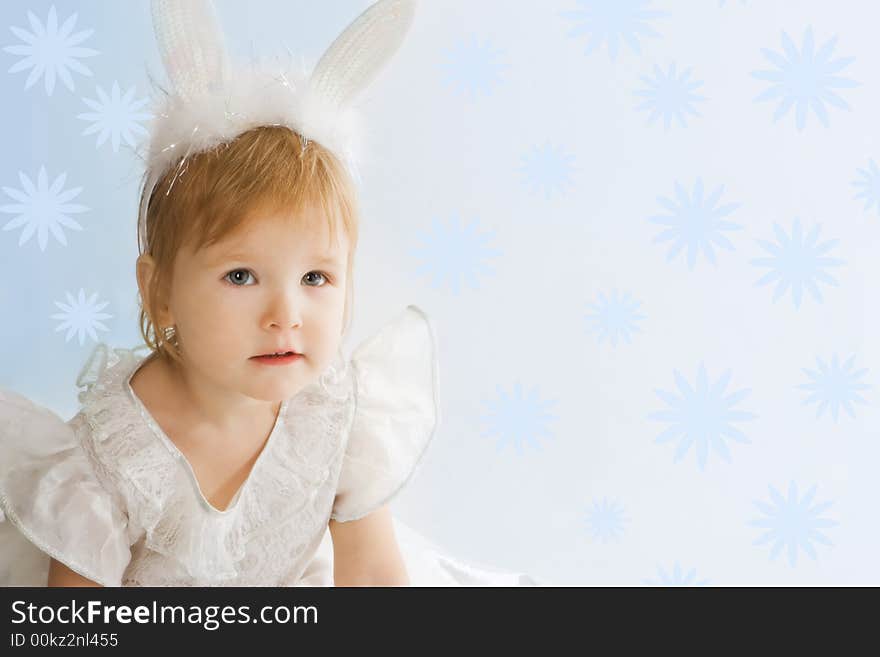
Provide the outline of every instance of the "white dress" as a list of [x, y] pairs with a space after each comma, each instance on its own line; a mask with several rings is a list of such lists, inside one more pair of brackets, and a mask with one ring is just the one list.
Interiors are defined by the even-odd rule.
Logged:
[[[207, 503], [188, 461], [161, 429], [130, 387], [130, 379], [150, 355], [145, 346], [134, 350], [97, 346], [79, 376], [81, 410], [68, 421], [14, 393], [0, 390], [0, 586], [45, 586], [50, 556], [89, 579], [106, 586], [328, 586], [333, 584], [333, 555], [328, 523], [331, 518], [341, 522], [361, 518], [394, 498], [417, 469], [439, 421], [436, 342], [430, 320], [419, 308], [411, 306], [355, 349], [348, 363], [339, 358], [320, 379], [283, 403], [269, 437], [248, 477], [224, 512]], [[395, 517], [395, 533], [413, 586], [481, 586], [531, 585], [539, 583], [528, 575], [475, 567], [450, 557]]]

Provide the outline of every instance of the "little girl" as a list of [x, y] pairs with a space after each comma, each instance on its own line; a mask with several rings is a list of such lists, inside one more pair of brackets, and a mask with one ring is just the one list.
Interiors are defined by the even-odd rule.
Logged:
[[340, 349], [351, 320], [353, 262], [359, 228], [345, 105], [399, 45], [412, 17], [412, 1], [378, 1], [340, 36], [307, 80], [249, 70], [231, 74], [208, 2], [154, 0], [154, 20], [165, 65], [175, 87], [154, 122], [141, 205], [136, 276], [142, 304], [140, 326], [145, 344], [132, 350], [98, 344], [79, 376], [81, 410], [67, 422], [15, 393], [0, 391], [0, 585], [120, 586], [463, 585], [531, 583], [527, 576], [476, 569], [442, 554], [390, 515], [388, 504], [416, 470], [438, 423], [436, 343], [431, 321], [412, 305], [344, 358]]

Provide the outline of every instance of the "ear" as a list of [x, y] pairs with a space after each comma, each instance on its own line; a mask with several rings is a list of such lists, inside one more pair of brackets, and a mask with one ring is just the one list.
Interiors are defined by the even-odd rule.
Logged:
[[[151, 282], [156, 274], [156, 264], [154, 259], [149, 255], [143, 254], [138, 257], [136, 264], [136, 272], [137, 282], [142, 301], [145, 308], [150, 306], [151, 300]], [[159, 316], [153, 318], [154, 322], [163, 327], [175, 325], [174, 317], [166, 303], [156, 310]]]

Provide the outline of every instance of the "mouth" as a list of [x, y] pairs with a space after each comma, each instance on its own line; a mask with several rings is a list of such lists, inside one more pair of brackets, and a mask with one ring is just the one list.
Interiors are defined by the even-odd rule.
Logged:
[[257, 356], [251, 358], [277, 358], [295, 356], [301, 356], [302, 354], [292, 351], [285, 352], [278, 352], [269, 354], [265, 354]]
[[289, 352], [269, 354], [251, 357], [250, 360], [262, 365], [283, 365], [295, 363], [299, 361], [303, 358], [303, 355], [296, 352], [289, 351]]

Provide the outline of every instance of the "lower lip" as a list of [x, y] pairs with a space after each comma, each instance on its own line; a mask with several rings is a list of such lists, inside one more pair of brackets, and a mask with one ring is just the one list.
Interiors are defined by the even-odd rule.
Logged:
[[270, 365], [284, 365], [293, 363], [299, 360], [303, 357], [302, 354], [293, 354], [295, 355], [283, 356], [262, 356], [250, 358], [250, 359], [261, 364]]

